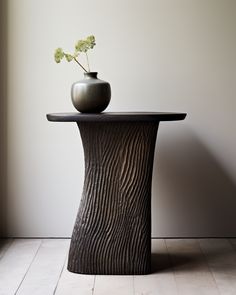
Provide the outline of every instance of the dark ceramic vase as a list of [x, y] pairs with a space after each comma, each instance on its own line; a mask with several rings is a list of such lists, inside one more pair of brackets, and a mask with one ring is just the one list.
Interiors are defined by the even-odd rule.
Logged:
[[71, 89], [71, 94], [72, 102], [74, 106], [79, 112], [86, 113], [99, 113], [105, 110], [108, 105], [110, 101], [111, 95], [111, 91], [110, 84], [97, 78], [97, 72], [85, 72], [84, 75], [84, 79], [74, 83]]

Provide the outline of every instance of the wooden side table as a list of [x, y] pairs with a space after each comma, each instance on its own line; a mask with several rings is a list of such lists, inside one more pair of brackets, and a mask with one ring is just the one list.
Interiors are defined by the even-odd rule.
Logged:
[[151, 189], [153, 162], [157, 130], [160, 121], [183, 120], [187, 114], [181, 113], [113, 113], [91, 114], [69, 113], [47, 114], [48, 121], [65, 122], [76, 122], [79, 128], [83, 144], [85, 161], [85, 175], [83, 191], [79, 209], [72, 236], [69, 254], [68, 270], [75, 273], [94, 274], [110, 274], [129, 275], [150, 273], [151, 269]]

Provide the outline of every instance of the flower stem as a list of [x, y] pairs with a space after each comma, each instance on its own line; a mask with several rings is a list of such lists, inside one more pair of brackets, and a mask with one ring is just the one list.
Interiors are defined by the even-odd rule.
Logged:
[[88, 68], [89, 73], [90, 72], [90, 68], [89, 64], [88, 55], [86, 51], [86, 56]]
[[82, 67], [82, 69], [86, 72], [88, 72], [76, 58], [74, 57], [75, 62], [81, 67]]

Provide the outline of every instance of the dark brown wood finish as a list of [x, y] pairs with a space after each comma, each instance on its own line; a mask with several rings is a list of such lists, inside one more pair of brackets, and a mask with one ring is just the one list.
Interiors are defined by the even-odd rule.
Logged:
[[173, 113], [167, 112], [169, 113], [159, 112], [136, 112], [130, 113], [126, 112], [112, 113], [111, 112], [107, 113], [91, 114], [80, 113], [57, 113], [47, 114], [47, 118], [49, 121], [62, 122], [90, 122], [88, 121], [96, 122], [110, 122], [114, 121], [116, 122], [123, 121], [121, 122], [140, 121], [169, 121], [182, 120], [186, 117], [186, 113]]
[[156, 137], [159, 121], [176, 120], [184, 119], [187, 114], [159, 113], [107, 113], [103, 114], [51, 114], [47, 115], [49, 121], [77, 122], [80, 132], [83, 144], [85, 160], [85, 175], [83, 191], [79, 209], [72, 236], [68, 264], [68, 270], [76, 273], [93, 274], [118, 274], [122, 275], [145, 274], [151, 272], [151, 188], [153, 164]]

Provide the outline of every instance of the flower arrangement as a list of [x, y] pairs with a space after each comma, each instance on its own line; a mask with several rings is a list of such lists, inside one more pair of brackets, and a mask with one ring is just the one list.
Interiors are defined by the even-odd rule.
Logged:
[[[58, 48], [55, 50], [54, 57], [56, 63], [60, 63], [64, 57], [69, 62], [73, 61], [73, 60], [86, 72], [90, 72], [90, 68], [89, 63], [87, 51], [90, 49], [94, 49], [92, 48], [96, 45], [95, 41], [95, 38], [92, 34], [91, 36], [89, 36], [85, 39], [77, 41], [75, 45], [75, 49], [74, 54], [66, 53], [64, 52], [62, 48]], [[87, 69], [78, 61], [78, 57], [81, 53], [85, 53], [86, 55], [87, 65], [88, 69]]]

